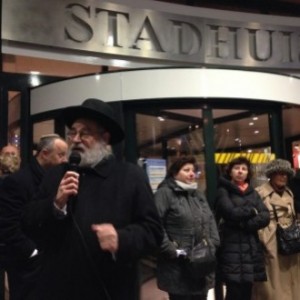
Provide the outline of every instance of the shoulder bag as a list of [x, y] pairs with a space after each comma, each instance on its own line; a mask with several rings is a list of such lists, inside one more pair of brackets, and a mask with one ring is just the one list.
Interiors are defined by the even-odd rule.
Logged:
[[294, 214], [293, 215], [293, 220], [292, 224], [288, 227], [284, 228], [280, 225], [275, 207], [272, 204], [272, 206], [277, 224], [276, 234], [277, 242], [278, 253], [282, 255], [289, 255], [294, 254], [300, 252], [300, 225]]
[[187, 258], [185, 260], [185, 268], [186, 274], [191, 280], [198, 281], [202, 279], [209, 274], [215, 271], [216, 263], [216, 258], [212, 246], [208, 240], [204, 238], [201, 242], [194, 246], [188, 254]]

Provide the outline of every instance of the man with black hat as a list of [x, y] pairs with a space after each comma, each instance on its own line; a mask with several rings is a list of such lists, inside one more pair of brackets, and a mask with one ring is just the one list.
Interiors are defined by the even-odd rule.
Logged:
[[158, 248], [162, 239], [162, 230], [159, 217], [154, 204], [152, 192], [145, 174], [140, 167], [124, 162], [117, 162], [112, 153], [111, 146], [123, 140], [124, 134], [114, 115], [113, 111], [109, 105], [99, 99], [87, 99], [79, 106], [68, 107], [63, 110], [63, 115], [69, 130], [67, 134], [70, 152], [69, 164], [54, 169], [43, 182], [36, 203], [28, 206], [25, 220], [35, 226], [39, 226], [44, 230], [44, 234], [47, 238], [43, 265], [34, 299], [53, 300], [80, 300], [84, 299], [95, 300], [130, 300], [139, 299], [138, 261], [142, 256], [150, 253]]

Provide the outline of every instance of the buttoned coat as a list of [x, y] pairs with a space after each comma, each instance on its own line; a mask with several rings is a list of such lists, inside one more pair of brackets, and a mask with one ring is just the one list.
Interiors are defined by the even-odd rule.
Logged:
[[300, 255], [298, 254], [283, 256], [279, 254], [278, 255], [276, 233], [277, 223], [274, 214], [272, 205], [274, 205], [277, 213], [280, 224], [284, 227], [290, 226], [295, 212], [293, 194], [287, 186], [283, 191], [281, 195], [277, 194], [269, 182], [268, 182], [256, 188], [270, 212], [271, 220], [268, 226], [259, 231], [259, 236], [264, 246], [265, 251], [264, 252], [268, 281], [261, 283], [255, 283], [253, 290], [253, 300], [300, 300], [299, 288], [300, 276]]
[[[78, 196], [69, 199], [67, 216], [60, 215], [54, 208], [53, 202], [57, 192], [59, 184], [66, 170], [65, 166], [59, 166], [46, 175], [35, 203], [28, 206], [24, 217], [28, 226], [36, 226], [42, 229], [46, 237], [44, 259], [42, 268], [34, 300], [80, 300], [84, 299], [95, 300], [131, 300], [138, 299], [139, 288], [138, 267], [138, 260], [144, 255], [151, 253], [159, 246], [162, 239], [162, 230], [160, 220], [153, 199], [153, 195], [144, 171], [139, 167], [132, 164], [117, 161], [112, 157], [99, 163], [96, 167], [79, 170], [80, 175]], [[95, 233], [91, 229], [91, 224], [111, 223], [117, 229], [119, 248], [115, 256], [101, 249]]]

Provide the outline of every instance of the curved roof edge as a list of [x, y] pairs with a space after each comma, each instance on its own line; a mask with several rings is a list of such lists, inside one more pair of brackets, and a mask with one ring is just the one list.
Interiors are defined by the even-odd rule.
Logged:
[[71, 105], [79, 105], [84, 100], [91, 97], [101, 99], [108, 102], [112, 101], [149, 100], [147, 99], [201, 98], [240, 99], [274, 101], [295, 104], [300, 104], [300, 78], [284, 75], [262, 72], [222, 69], [190, 68], [168, 68], [166, 69], [156, 69], [134, 70], [91, 75], [69, 79], [43, 86], [35, 88], [31, 90], [31, 114], [33, 115], [48, 111], [65, 107]]

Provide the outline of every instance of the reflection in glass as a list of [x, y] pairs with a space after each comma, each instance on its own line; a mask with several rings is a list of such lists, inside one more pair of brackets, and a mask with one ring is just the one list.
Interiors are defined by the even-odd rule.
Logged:
[[253, 112], [242, 110], [220, 110], [214, 109], [213, 113], [215, 128], [215, 132], [214, 136], [216, 153], [216, 163], [218, 167], [219, 173], [223, 173], [225, 165], [234, 158], [241, 155], [246, 156], [252, 163], [254, 172], [253, 185], [256, 186], [260, 184], [266, 180], [263, 169], [267, 163], [275, 158], [274, 154], [271, 153], [269, 131], [268, 114], [253, 114]]
[[33, 143], [34, 149], [38, 143], [41, 137], [42, 136], [48, 134], [55, 133], [54, 130], [54, 120], [50, 119], [52, 120], [47, 120], [39, 122], [34, 123], [33, 128]]
[[205, 169], [204, 146], [202, 126], [202, 117], [200, 109], [182, 110], [174, 110], [163, 110], [159, 114], [149, 111], [149, 114], [137, 114], [136, 118], [137, 126], [137, 140], [140, 160], [159, 158], [165, 159], [168, 167], [176, 158], [182, 155], [191, 155], [195, 156], [199, 165], [198, 174], [199, 188], [205, 190], [206, 186], [205, 181]]
[[8, 143], [12, 144], [19, 148], [20, 146], [20, 106], [21, 96], [20, 92], [13, 91], [9, 91], [8, 96], [9, 100], [8, 107]]

